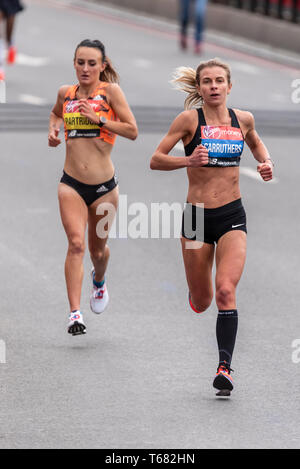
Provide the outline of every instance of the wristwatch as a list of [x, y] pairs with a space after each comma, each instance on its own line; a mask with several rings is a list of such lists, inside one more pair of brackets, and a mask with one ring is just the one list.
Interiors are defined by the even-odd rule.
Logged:
[[107, 121], [107, 118], [103, 116], [100, 116], [99, 123], [98, 122], [99, 127], [103, 127], [104, 123], [105, 125]]

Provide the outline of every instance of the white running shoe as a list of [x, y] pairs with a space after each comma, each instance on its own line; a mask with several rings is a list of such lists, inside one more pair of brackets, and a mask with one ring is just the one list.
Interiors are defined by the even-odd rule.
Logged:
[[94, 283], [93, 278], [94, 280], [94, 269], [92, 269], [91, 274], [92, 281], [93, 287], [92, 292], [90, 298], [90, 306], [92, 311], [96, 314], [101, 314], [105, 309], [109, 301], [109, 297], [106, 285], [106, 283], [104, 283], [102, 287], [98, 288]]
[[86, 327], [83, 320], [83, 317], [80, 311], [72, 311], [69, 316], [68, 333], [74, 335], [72, 336], [86, 334]]

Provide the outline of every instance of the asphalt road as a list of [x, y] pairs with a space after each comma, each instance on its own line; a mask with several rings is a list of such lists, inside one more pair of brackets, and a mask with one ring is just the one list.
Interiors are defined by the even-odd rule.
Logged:
[[[215, 334], [217, 309], [215, 304], [200, 318], [188, 308], [186, 283], [178, 239], [110, 239], [111, 257], [107, 277], [111, 299], [107, 312], [96, 318], [89, 310], [89, 257], [85, 258], [86, 274], [81, 304], [88, 328], [87, 336], [72, 338], [66, 332], [68, 307], [64, 279], [63, 267], [67, 244], [59, 216], [56, 192], [63, 166], [64, 146], [54, 150], [47, 147], [47, 114], [61, 84], [75, 82], [72, 62], [75, 46], [85, 37], [102, 39], [121, 77], [121, 84], [132, 107], [139, 114], [140, 134], [136, 142], [118, 139], [112, 156], [120, 181], [120, 192], [129, 204], [140, 202], [149, 208], [152, 202], [184, 203], [187, 187], [185, 171], [162, 173], [149, 171], [149, 159], [172, 119], [183, 104], [183, 95], [171, 89], [169, 82], [173, 70], [180, 65], [196, 66], [199, 59], [191, 53], [184, 55], [177, 50], [176, 26], [92, 5], [86, 10], [83, 2], [73, 2], [67, 9], [65, 2], [27, 1], [27, 10], [19, 17], [17, 39], [20, 54], [18, 64], [7, 71], [7, 104], [0, 108], [1, 173], [0, 196], [2, 209], [0, 245], [2, 313], [0, 323], [0, 339], [6, 347], [6, 363], [0, 363], [0, 448], [300, 448], [299, 364], [292, 362], [293, 340], [300, 339], [299, 296], [299, 136], [299, 106], [291, 98], [293, 80], [300, 77], [300, 67], [285, 61], [274, 51], [271, 61], [236, 44], [229, 47], [227, 39], [209, 32], [203, 58], [218, 56], [231, 63], [234, 83], [229, 105], [251, 110], [258, 115], [258, 129], [276, 163], [276, 183], [264, 184], [255, 178], [255, 162], [248, 150], [244, 153], [241, 171], [241, 186], [249, 228], [247, 265], [238, 290], [239, 332], [233, 363], [236, 387], [230, 400], [217, 400], [211, 386], [218, 359]], [[20, 114], [25, 125], [20, 125]]]

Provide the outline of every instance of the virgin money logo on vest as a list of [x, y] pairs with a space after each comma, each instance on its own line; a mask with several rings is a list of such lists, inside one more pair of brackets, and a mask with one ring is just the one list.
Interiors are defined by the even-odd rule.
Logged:
[[219, 127], [215, 127], [207, 126], [203, 128], [203, 136], [208, 139], [219, 139], [221, 136], [221, 131]]

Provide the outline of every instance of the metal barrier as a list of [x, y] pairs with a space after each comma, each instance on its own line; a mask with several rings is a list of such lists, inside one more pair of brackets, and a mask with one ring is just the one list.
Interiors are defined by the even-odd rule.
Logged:
[[300, 0], [211, 0], [211, 3], [226, 5], [237, 8], [247, 10], [254, 13], [257, 13], [295, 23], [300, 23]]

